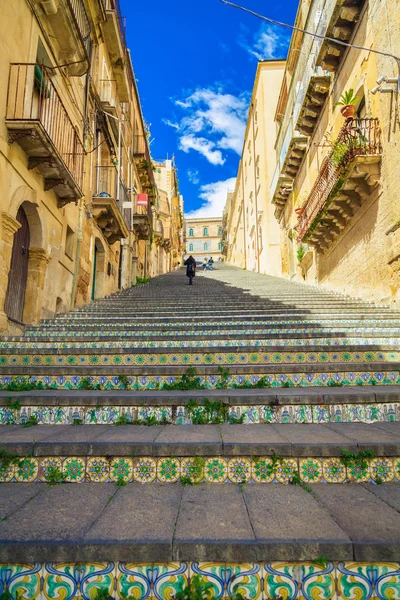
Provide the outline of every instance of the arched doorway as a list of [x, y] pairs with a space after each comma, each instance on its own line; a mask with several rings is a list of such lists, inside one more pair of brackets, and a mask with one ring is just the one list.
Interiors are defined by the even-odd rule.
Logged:
[[29, 261], [30, 231], [28, 219], [23, 206], [20, 206], [16, 215], [16, 219], [21, 225], [14, 235], [11, 259], [5, 303], [5, 312], [8, 317], [17, 321], [22, 322], [23, 316], [28, 275]]

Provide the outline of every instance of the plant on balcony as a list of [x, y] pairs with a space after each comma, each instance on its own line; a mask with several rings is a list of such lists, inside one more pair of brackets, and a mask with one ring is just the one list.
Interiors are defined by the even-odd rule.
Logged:
[[359, 99], [354, 94], [354, 90], [351, 88], [342, 94], [339, 101], [335, 103], [335, 106], [342, 106], [341, 111], [342, 115], [346, 118], [351, 118], [354, 116], [356, 108], [356, 103]]
[[346, 143], [340, 141], [336, 141], [333, 145], [333, 149], [331, 157], [332, 162], [336, 165], [338, 165], [342, 163], [342, 162], [349, 152], [350, 148], [349, 147]]
[[306, 249], [304, 245], [300, 245], [297, 251], [297, 256], [298, 262], [301, 262], [304, 257], [306, 253]]

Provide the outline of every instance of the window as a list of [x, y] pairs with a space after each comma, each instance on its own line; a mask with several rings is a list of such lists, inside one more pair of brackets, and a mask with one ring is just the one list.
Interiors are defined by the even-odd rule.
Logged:
[[192, 237], [193, 237], [194, 233], [193, 229], [191, 228], [189, 231], [189, 236]]
[[190, 244], [189, 246], [189, 250], [191, 253], [194, 249], [194, 248], [193, 244]]
[[218, 250], [221, 251], [222, 251], [222, 245], [221, 241], [218, 245]]
[[65, 253], [72, 261], [74, 257], [74, 248], [75, 246], [74, 241], [75, 235], [73, 230], [67, 225], [66, 237], [65, 246]]
[[203, 231], [203, 235], [206, 236], [208, 236], [208, 227], [204, 227]]
[[207, 251], [208, 249], [208, 243], [204, 243], [204, 250]]
[[222, 232], [222, 227], [219, 227], [218, 231], [218, 235], [222, 235], [223, 231]]

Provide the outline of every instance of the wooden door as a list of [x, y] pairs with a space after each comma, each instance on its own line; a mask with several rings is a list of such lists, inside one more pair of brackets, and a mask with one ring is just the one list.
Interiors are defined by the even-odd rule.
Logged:
[[20, 206], [16, 218], [21, 224], [19, 230], [15, 233], [14, 238], [12, 253], [5, 304], [5, 311], [8, 317], [18, 321], [22, 321], [28, 272], [30, 236], [29, 225], [24, 209]]

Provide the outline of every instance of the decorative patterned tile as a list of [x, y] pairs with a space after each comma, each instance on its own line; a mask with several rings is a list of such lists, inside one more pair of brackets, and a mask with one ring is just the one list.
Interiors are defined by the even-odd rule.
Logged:
[[323, 477], [327, 483], [343, 483], [346, 478], [346, 468], [342, 463], [339, 458], [322, 459]]
[[279, 596], [288, 600], [313, 600], [319, 598], [326, 600], [336, 600], [335, 567], [333, 563], [328, 562], [325, 569], [312, 563], [275, 563], [264, 564], [264, 592], [266, 598], [275, 598]]
[[80, 483], [85, 481], [86, 473], [86, 468], [85, 459], [80, 457], [69, 457], [64, 459], [63, 464], [63, 471], [66, 476], [65, 481], [70, 482]]
[[393, 458], [375, 458], [370, 461], [370, 470], [371, 478], [376, 482], [382, 482], [387, 483], [391, 482], [394, 478], [394, 469]]
[[115, 581], [115, 565], [113, 562], [89, 563], [45, 563], [43, 577], [43, 596], [47, 599], [61, 598], [64, 600], [72, 600], [80, 597], [84, 600], [89, 600], [96, 597], [99, 590], [107, 589], [111, 596], [114, 589]]
[[131, 481], [133, 477], [133, 459], [126, 457], [115, 457], [110, 460], [110, 481], [115, 482], [123, 481], [123, 482], [127, 483]]
[[297, 473], [299, 469], [297, 459], [291, 458], [289, 459], [282, 459], [277, 463], [276, 468], [276, 480], [280, 483], [284, 484], [288, 484], [291, 480], [294, 473]]
[[17, 482], [23, 482], [32, 483], [37, 479], [39, 467], [38, 459], [34, 458], [23, 458], [17, 460], [15, 464], [14, 471], [14, 475]]
[[163, 458], [158, 458], [157, 465], [157, 477], [159, 481], [164, 482], [176, 482], [180, 478], [181, 474], [180, 463], [179, 459], [175, 458]]
[[301, 480], [305, 483], [319, 483], [322, 478], [322, 460], [315, 458], [305, 458], [299, 460], [299, 472]]
[[385, 600], [400, 600], [400, 567], [399, 563], [387, 563], [369, 564], [344, 562], [339, 562], [337, 566], [337, 589], [338, 597], [346, 599], [368, 600], [372, 599]]
[[109, 462], [106, 457], [92, 457], [87, 459], [86, 468], [86, 476], [89, 481], [99, 483], [106, 482], [109, 476], [109, 471], [110, 467]]
[[149, 483], [153, 482], [156, 478], [157, 474], [157, 464], [156, 460], [150, 457], [143, 457], [134, 459], [133, 474], [134, 480], [139, 483]]
[[227, 463], [225, 459], [218, 457], [214, 458], [209, 458], [205, 461], [204, 468], [204, 476], [205, 480], [211, 483], [222, 483], [226, 480], [227, 476]]
[[249, 600], [260, 600], [262, 597], [262, 565], [255, 563], [229, 564], [199, 562], [192, 562], [190, 566], [190, 577], [198, 575], [206, 582], [211, 585], [210, 594], [211, 598], [220, 599], [230, 598], [236, 594], [240, 594]]
[[63, 462], [61, 458], [57, 457], [46, 457], [48, 458], [43, 458], [39, 460], [39, 464], [38, 477], [39, 481], [45, 482], [47, 481], [48, 473], [49, 468], [57, 469], [62, 473], [62, 464]]
[[117, 585], [116, 590], [119, 598], [133, 598], [143, 600], [150, 598], [157, 598], [157, 600], [163, 600], [167, 598], [174, 598], [179, 589], [187, 585], [189, 577], [189, 567], [187, 563], [182, 562], [159, 564], [134, 564], [121, 562], [117, 566]]
[[35, 600], [40, 597], [41, 589], [41, 575], [43, 567], [39, 562], [34, 564], [0, 564], [0, 572], [1, 592], [8, 592], [11, 598], [26, 598], [30, 600]]
[[251, 460], [246, 458], [241, 458], [233, 458], [228, 461], [228, 479], [233, 483], [245, 483], [250, 480], [252, 470], [251, 467]]

